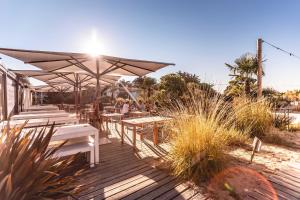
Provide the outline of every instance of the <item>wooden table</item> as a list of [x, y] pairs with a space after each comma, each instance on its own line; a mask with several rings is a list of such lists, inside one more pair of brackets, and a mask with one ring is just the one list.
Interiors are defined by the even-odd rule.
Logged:
[[115, 112], [120, 112], [121, 108], [113, 106], [104, 106], [104, 110], [110, 113]]
[[150, 112], [135, 111], [131, 111], [133, 112], [129, 112], [129, 116], [132, 117], [144, 117], [148, 115], [149, 117], [150, 113]]
[[49, 118], [66, 117], [72, 117], [75, 115], [65, 112], [59, 112], [57, 113], [50, 112], [46, 113], [30, 114], [23, 114], [15, 115], [11, 117], [11, 120], [27, 120], [32, 119], [45, 118]]
[[92, 136], [94, 137], [95, 163], [98, 164], [99, 162], [99, 130], [94, 127], [88, 124], [78, 124], [74, 125], [69, 125], [55, 128], [56, 131], [54, 135], [52, 136], [51, 141], [58, 141], [71, 139], [88, 136]]
[[147, 117], [131, 119], [126, 119], [121, 121], [121, 142], [123, 145], [124, 141], [124, 132], [125, 134], [124, 127], [127, 126], [132, 126], [133, 128], [133, 135], [132, 139], [133, 143], [133, 147], [135, 150], [136, 146], [136, 128], [138, 127], [142, 127], [145, 125], [153, 124], [153, 141], [154, 145], [157, 145], [158, 143], [158, 129], [157, 124], [162, 123], [167, 121], [172, 120], [172, 118], [166, 117], [156, 116], [152, 116], [154, 117]]
[[[9, 124], [10, 124], [11, 127], [16, 126], [21, 126], [27, 121], [28, 121], [25, 127], [35, 127], [46, 126], [50, 126], [54, 123], [56, 124], [54, 125], [71, 124], [75, 124], [79, 123], [79, 120], [75, 117], [58, 117], [54, 118], [41, 118], [37, 119], [21, 120], [10, 120]], [[4, 121], [0, 123], [0, 127], [3, 128], [8, 124], [8, 121]]]
[[117, 113], [104, 113], [100, 115], [103, 123], [104, 121], [106, 124], [106, 130], [108, 130], [108, 122], [112, 120], [114, 118], [119, 118], [119, 121], [121, 121], [124, 115], [125, 114]]

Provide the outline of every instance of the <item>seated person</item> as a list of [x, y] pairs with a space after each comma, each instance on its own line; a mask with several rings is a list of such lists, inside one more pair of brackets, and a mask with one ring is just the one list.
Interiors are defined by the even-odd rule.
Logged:
[[137, 106], [135, 100], [130, 106], [130, 110], [132, 111], [136, 111], [137, 110]]
[[145, 105], [142, 100], [139, 100], [139, 110], [143, 112], [145, 111]]
[[127, 99], [123, 105], [121, 112], [121, 114], [125, 114], [123, 115], [128, 116], [129, 112], [129, 102]]

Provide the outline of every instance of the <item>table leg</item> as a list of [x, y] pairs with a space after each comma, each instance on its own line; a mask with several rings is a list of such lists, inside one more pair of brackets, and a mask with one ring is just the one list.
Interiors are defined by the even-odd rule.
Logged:
[[136, 126], [133, 126], [133, 135], [132, 139], [134, 151], [136, 148]]
[[124, 128], [124, 124], [125, 123], [121, 122], [121, 141], [122, 145], [124, 142], [124, 131], [125, 133]]
[[158, 143], [158, 128], [156, 123], [154, 123], [153, 132], [153, 141], [154, 145], [157, 145]]
[[99, 131], [95, 132], [95, 139], [94, 143], [95, 147], [95, 163], [98, 164], [99, 164], [99, 159], [100, 161], [99, 154], [99, 132], [97, 132]]
[[108, 124], [109, 118], [106, 118], [106, 129], [107, 133], [109, 129], [108, 127]]

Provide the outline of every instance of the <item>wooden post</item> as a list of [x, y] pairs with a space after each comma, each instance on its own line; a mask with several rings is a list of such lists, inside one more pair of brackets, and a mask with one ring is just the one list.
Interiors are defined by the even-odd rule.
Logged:
[[133, 149], [136, 150], [136, 127], [134, 124], [133, 129], [132, 133], [133, 133], [132, 137]]
[[7, 99], [7, 75], [8, 74], [4, 73], [2, 75], [3, 87], [2, 85], [3, 89], [3, 119], [6, 120], [7, 120], [8, 116], [8, 112]]
[[156, 145], [158, 144], [158, 127], [156, 123], [154, 123], [153, 132], [153, 144]]
[[257, 60], [258, 64], [257, 77], [257, 98], [261, 98], [262, 96], [262, 70], [263, 72], [262, 67], [262, 43], [263, 41], [260, 37], [257, 41]]
[[121, 144], [124, 144], [124, 131], [125, 133], [124, 127], [124, 123], [125, 122], [121, 121]]
[[15, 88], [15, 103], [14, 107], [15, 105], [14, 110], [15, 114], [18, 114], [19, 110], [19, 76], [17, 75], [15, 83], [16, 83]]

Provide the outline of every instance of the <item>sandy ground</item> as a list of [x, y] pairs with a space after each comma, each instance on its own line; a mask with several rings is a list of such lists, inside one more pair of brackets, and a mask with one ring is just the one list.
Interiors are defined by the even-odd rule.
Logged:
[[212, 195], [214, 199], [243, 199], [248, 195], [246, 194], [256, 189], [264, 189], [272, 191], [272, 185], [268, 182], [266, 177], [279, 169], [281, 169], [291, 163], [300, 162], [300, 132], [277, 132], [293, 143], [294, 148], [263, 143], [262, 147], [260, 152], [256, 153], [252, 163], [249, 163], [252, 151], [251, 148], [237, 148], [229, 150], [229, 160], [227, 168], [210, 180], [208, 189], [210, 194]]

